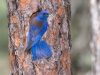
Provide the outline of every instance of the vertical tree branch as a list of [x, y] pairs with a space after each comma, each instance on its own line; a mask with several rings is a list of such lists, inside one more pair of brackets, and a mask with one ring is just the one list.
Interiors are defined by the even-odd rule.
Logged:
[[[9, 27], [9, 47], [10, 65], [10, 75], [72, 75], [71, 72], [71, 62], [70, 58], [71, 42], [70, 28], [71, 20], [71, 15], [70, 4], [69, 0], [33, 0], [17, 0], [13, 1], [11, 0], [7, 0], [8, 11]], [[27, 35], [28, 28], [29, 24], [30, 16], [32, 19], [32, 14], [35, 12], [39, 12], [37, 11], [42, 9], [43, 10], [47, 10], [51, 13], [49, 18], [48, 20], [49, 24], [49, 28], [47, 32], [44, 36], [43, 39], [45, 39], [51, 47], [53, 51], [53, 55], [51, 58], [47, 59], [41, 59], [34, 61], [31, 60], [31, 54], [29, 54], [25, 56], [24, 53], [25, 46]]]
[[93, 75], [100, 75], [100, 0], [90, 0], [91, 8], [91, 14], [92, 28], [92, 40], [90, 44], [91, 44], [92, 53], [93, 67]]

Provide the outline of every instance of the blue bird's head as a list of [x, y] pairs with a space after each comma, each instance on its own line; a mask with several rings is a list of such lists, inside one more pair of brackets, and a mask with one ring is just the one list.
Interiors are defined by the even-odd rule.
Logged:
[[44, 10], [40, 11], [42, 12], [38, 12], [40, 13], [36, 16], [36, 20], [45, 22], [46, 21], [47, 21], [49, 14], [49, 12]]

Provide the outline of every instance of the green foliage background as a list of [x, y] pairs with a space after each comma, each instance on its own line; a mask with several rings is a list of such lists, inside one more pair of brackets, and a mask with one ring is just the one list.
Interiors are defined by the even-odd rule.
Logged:
[[8, 75], [9, 73], [9, 65], [8, 67], [9, 63], [8, 52], [8, 33], [7, 30], [8, 32], [7, 25], [7, 14], [6, 5], [6, 1], [4, 0], [0, 0], [0, 75]]

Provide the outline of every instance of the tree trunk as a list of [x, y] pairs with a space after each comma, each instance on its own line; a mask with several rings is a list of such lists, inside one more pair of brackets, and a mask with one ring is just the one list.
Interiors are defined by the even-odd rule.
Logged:
[[[9, 46], [10, 70], [10, 75], [72, 75], [71, 72], [71, 64], [70, 55], [71, 45], [70, 41], [71, 37], [70, 33], [71, 15], [70, 4], [69, 0], [7, 0], [8, 14], [9, 23], [8, 21], [9, 35]], [[45, 10], [45, 9], [49, 11], [51, 13], [49, 19], [48, 18], [49, 26], [48, 30], [46, 33], [43, 38], [47, 43], [51, 46], [53, 54], [51, 58], [47, 59], [39, 59], [35, 61], [32, 61], [31, 56], [31, 54], [27, 54], [27, 55], [24, 54], [25, 46], [27, 35], [27, 33], [29, 25], [29, 20], [33, 18], [40, 10]]]
[[90, 0], [91, 8], [91, 14], [92, 28], [92, 40], [90, 44], [91, 45], [92, 53], [93, 69], [93, 75], [100, 75], [100, 0]]

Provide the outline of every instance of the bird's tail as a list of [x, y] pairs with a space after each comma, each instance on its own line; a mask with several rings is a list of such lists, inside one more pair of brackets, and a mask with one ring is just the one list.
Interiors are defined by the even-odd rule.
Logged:
[[48, 58], [52, 56], [52, 52], [50, 46], [43, 40], [41, 40], [41, 41], [37, 43], [37, 44], [32, 47], [32, 59], [33, 61], [37, 59], [46, 58]]

